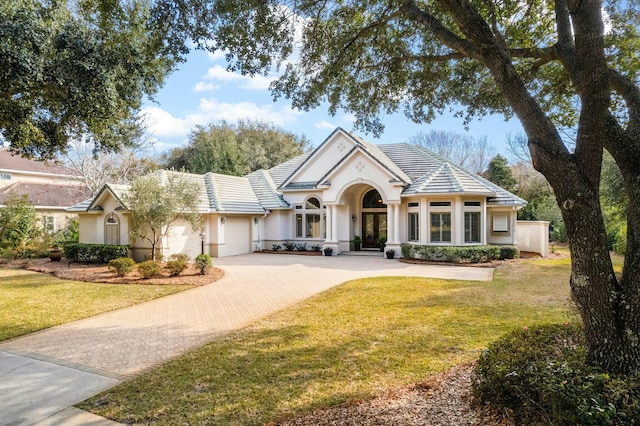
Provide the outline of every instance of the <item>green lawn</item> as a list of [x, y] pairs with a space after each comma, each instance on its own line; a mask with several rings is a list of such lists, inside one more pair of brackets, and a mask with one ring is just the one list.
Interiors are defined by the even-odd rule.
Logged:
[[190, 286], [130, 285], [114, 284], [96, 284], [63, 280], [44, 274], [29, 271], [4, 269], [0, 271], [0, 341], [50, 327], [136, 304], [191, 288]]
[[81, 408], [120, 422], [130, 424], [196, 424], [259, 425], [311, 410], [377, 394], [393, 388], [415, 383], [462, 362], [474, 360], [488, 343], [512, 328], [550, 322], [562, 322], [576, 320], [570, 313], [568, 299], [569, 260], [516, 261], [496, 270], [494, 282], [471, 282], [413, 278], [391, 277], [351, 281], [257, 323], [237, 333], [193, 351], [84, 402]]

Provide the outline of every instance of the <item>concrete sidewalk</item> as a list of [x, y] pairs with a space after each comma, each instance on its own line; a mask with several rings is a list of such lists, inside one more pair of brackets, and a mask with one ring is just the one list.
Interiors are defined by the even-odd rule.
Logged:
[[[339, 256], [330, 257], [260, 254], [251, 254], [213, 260], [215, 265], [225, 270], [225, 277], [215, 283], [131, 307], [49, 329], [0, 343], [0, 394], [12, 396], [0, 399], [0, 425], [29, 425], [48, 418], [49, 425], [57, 422], [51, 415], [74, 416], [66, 408], [116, 384], [121, 380], [163, 362], [225, 334], [240, 329], [257, 320], [351, 279], [378, 276], [410, 276], [470, 280], [492, 280], [493, 269], [489, 268], [405, 264], [380, 257], [361, 257]], [[69, 418], [58, 423], [73, 424]], [[95, 424], [82, 421], [74, 424]], [[41, 396], [37, 389], [46, 390]], [[75, 386], [76, 381], [84, 386]]]

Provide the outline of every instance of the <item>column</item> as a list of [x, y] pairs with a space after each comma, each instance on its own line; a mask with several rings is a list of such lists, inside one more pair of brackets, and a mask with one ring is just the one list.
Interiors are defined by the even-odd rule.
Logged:
[[329, 242], [333, 241], [333, 231], [332, 227], [333, 219], [333, 207], [334, 206], [330, 205], [326, 207], [326, 237], [325, 242]]
[[399, 230], [400, 226], [399, 221], [400, 223], [400, 217], [399, 210], [400, 206], [399, 204], [395, 204], [393, 205], [394, 213], [394, 242], [397, 244], [401, 243], [400, 242], [400, 234]]
[[332, 241], [337, 242], [338, 242], [338, 216], [337, 205], [331, 205], [332, 213]]
[[395, 231], [394, 210], [393, 205], [389, 204], [387, 204], [387, 243], [391, 243], [395, 241]]

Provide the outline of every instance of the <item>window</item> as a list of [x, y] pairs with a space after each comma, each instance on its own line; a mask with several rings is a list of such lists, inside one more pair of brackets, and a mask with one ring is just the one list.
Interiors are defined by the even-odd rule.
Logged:
[[431, 213], [431, 228], [430, 232], [431, 236], [431, 242], [434, 243], [438, 242], [441, 243], [451, 243], [451, 213]]
[[435, 202], [430, 202], [430, 206], [433, 207], [449, 207], [451, 206], [451, 202], [447, 201], [436, 202], [434, 201]]
[[494, 214], [493, 217], [493, 231], [496, 232], [508, 232], [508, 216], [505, 212], [505, 214]]
[[378, 191], [373, 188], [364, 195], [362, 204], [362, 208], [387, 208], [387, 205], [383, 203], [382, 197]]
[[408, 205], [408, 207], [419, 207], [419, 202], [409, 202]]
[[110, 213], [105, 219], [105, 223], [104, 244], [120, 245], [120, 232], [119, 221], [118, 217], [114, 213]]
[[295, 207], [298, 211], [295, 215], [296, 238], [321, 238], [322, 234], [322, 221], [323, 213], [320, 202], [316, 197], [308, 198], [303, 205], [299, 205]]
[[415, 242], [419, 241], [419, 213], [415, 212], [409, 212], [408, 215], [408, 241]]
[[477, 201], [465, 201], [464, 204], [465, 207], [479, 207], [481, 206], [481, 202]]
[[480, 212], [465, 212], [464, 216], [465, 224], [464, 222], [465, 243], [481, 243], [480, 218]]
[[55, 216], [45, 216], [44, 219], [44, 227], [47, 233], [53, 233], [57, 230], [56, 227], [56, 220]]

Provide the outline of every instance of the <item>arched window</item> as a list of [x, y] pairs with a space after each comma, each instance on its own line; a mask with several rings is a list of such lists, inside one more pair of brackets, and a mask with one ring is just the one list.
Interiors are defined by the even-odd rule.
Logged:
[[104, 233], [104, 244], [120, 245], [120, 228], [119, 219], [117, 215], [112, 212], [106, 216], [104, 224], [105, 228]]
[[363, 198], [362, 207], [365, 208], [387, 208], [386, 204], [383, 203], [382, 198], [379, 193], [376, 189], [372, 189], [365, 194]]
[[295, 217], [296, 225], [296, 238], [321, 238], [322, 234], [322, 222], [323, 212], [319, 198], [311, 197], [304, 202], [304, 204], [295, 206], [296, 212]]

